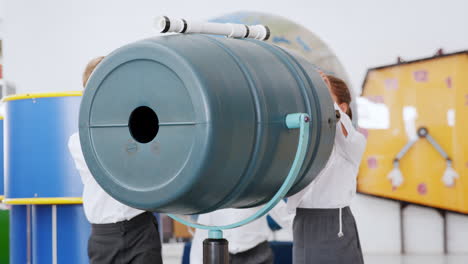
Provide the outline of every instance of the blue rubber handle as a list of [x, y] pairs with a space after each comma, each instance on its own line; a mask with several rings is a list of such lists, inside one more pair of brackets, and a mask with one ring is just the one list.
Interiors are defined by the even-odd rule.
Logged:
[[279, 201], [286, 195], [296, 180], [304, 161], [306, 155], [309, 138], [309, 126], [310, 117], [304, 113], [297, 113], [293, 114], [286, 115], [286, 126], [290, 129], [300, 129], [298, 145], [294, 161], [288, 175], [280, 188], [270, 201], [266, 204], [254, 214], [245, 219], [232, 224], [220, 226], [211, 226], [203, 225], [191, 222], [176, 215], [167, 214], [173, 219], [185, 225], [195, 228], [209, 230], [209, 238], [220, 239], [222, 238], [222, 230], [235, 228], [249, 223], [263, 216], [276, 206]]

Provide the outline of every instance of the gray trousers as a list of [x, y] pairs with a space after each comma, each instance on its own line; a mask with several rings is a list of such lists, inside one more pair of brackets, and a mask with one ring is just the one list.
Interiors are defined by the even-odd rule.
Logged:
[[88, 255], [90, 260], [90, 264], [162, 264], [161, 249], [161, 243], [156, 219], [152, 213], [145, 212], [127, 221], [118, 222], [113, 224], [93, 224], [91, 235], [88, 242]]
[[310, 209], [298, 208], [296, 214], [293, 225], [293, 264], [363, 264], [363, 257], [357, 229], [354, 217], [349, 207], [342, 208], [342, 228], [343, 236], [338, 236], [340, 229], [339, 209]]
[[229, 260], [230, 264], [274, 264], [274, 257], [273, 252], [267, 241], [264, 241], [253, 248], [246, 251], [235, 254], [230, 254]]

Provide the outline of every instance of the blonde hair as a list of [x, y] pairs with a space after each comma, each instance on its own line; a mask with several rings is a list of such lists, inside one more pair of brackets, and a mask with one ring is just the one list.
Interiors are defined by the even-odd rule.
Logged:
[[105, 58], [104, 56], [100, 56], [98, 57], [97, 57], [88, 62], [82, 76], [83, 87], [86, 87], [86, 85], [90, 76], [99, 63]]

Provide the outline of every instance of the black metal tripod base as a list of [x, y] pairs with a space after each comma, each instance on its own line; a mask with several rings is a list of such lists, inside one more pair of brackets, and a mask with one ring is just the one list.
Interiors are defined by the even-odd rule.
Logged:
[[212, 239], [208, 238], [203, 241], [203, 264], [227, 264], [229, 263], [229, 259], [228, 242], [226, 239]]

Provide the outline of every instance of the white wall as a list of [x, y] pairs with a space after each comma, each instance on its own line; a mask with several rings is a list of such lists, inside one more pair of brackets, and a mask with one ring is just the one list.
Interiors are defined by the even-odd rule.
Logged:
[[355, 217], [360, 239], [362, 249], [365, 254], [392, 254], [397, 255], [401, 253], [402, 246], [401, 231], [401, 212], [399, 202], [358, 194], [354, 199], [351, 206], [352, 211]]
[[438, 47], [443, 47], [448, 51], [468, 49], [468, 37], [466, 33], [468, 1], [462, 0], [390, 0], [384, 1], [364, 0], [346, 1], [332, 0], [326, 1], [304, 0], [289, 1], [243, 0], [232, 1], [204, 0], [193, 1], [188, 0], [170, 1], [142, 0], [135, 1], [121, 0], [104, 0], [100, 1], [84, 0], [46, 0], [36, 1], [20, 0], [10, 1], [0, 0], [0, 14], [4, 16], [5, 62], [5, 77], [15, 82], [19, 92], [35, 92], [49, 90], [73, 90], [80, 89], [80, 76], [84, 65], [91, 57], [108, 53], [123, 44], [154, 35], [152, 21], [155, 16], [163, 14], [179, 17], [207, 19], [238, 10], [262, 11], [285, 16], [307, 27], [328, 43], [342, 61], [349, 74], [353, 86], [359, 88], [367, 68], [394, 62], [397, 55], [410, 59], [432, 55]]
[[403, 244], [405, 253], [410, 254], [417, 254], [421, 255], [428, 254], [444, 254], [444, 220], [442, 215], [435, 209], [423, 207], [415, 205], [409, 205], [403, 209]]
[[[3, 39], [4, 27], [3, 19], [4, 17], [4, 11], [3, 4], [4, 0], [0, 0], [0, 40]], [[2, 58], [0, 55], [0, 65], [2, 62]]]
[[468, 237], [468, 216], [454, 213], [446, 213], [447, 239], [447, 249], [448, 253], [457, 254], [468, 254], [468, 243], [465, 241]]

